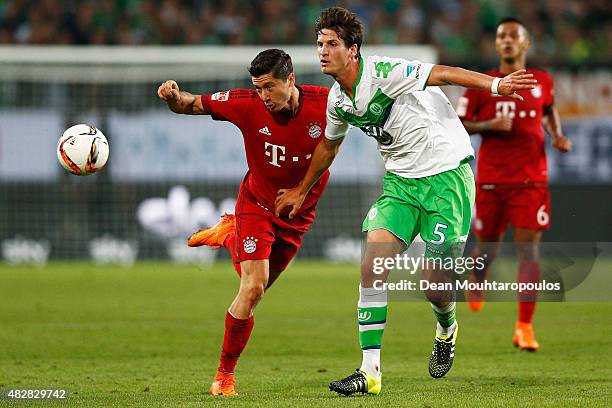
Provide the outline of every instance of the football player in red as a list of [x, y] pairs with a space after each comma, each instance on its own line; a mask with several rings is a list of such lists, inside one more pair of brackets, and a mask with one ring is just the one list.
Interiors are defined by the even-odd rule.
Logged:
[[[499, 252], [500, 244], [508, 224], [514, 228], [514, 239], [520, 264], [517, 280], [521, 282], [538, 282], [540, 278], [538, 246], [543, 231], [549, 228], [550, 216], [550, 198], [547, 182], [547, 166], [543, 126], [551, 137], [554, 148], [564, 153], [569, 152], [572, 146], [571, 141], [563, 135], [559, 115], [553, 103], [553, 80], [546, 71], [534, 69], [527, 69], [539, 83], [533, 90], [517, 92], [524, 100], [512, 99], [478, 90], [468, 89], [458, 103], [457, 112], [468, 133], [481, 133], [482, 141], [477, 157], [476, 202], [475, 229], [477, 244], [474, 256], [486, 256], [488, 266]], [[529, 35], [523, 23], [513, 18], [507, 18], [498, 23], [495, 46], [500, 58], [499, 68], [486, 73], [492, 76], [501, 77], [520, 69], [526, 69], [526, 55], [530, 45]], [[519, 349], [535, 351], [539, 346], [534, 334], [532, 324], [537, 292], [523, 292], [518, 295], [518, 315], [513, 342]], [[470, 308], [478, 312], [484, 305], [482, 291], [468, 291], [466, 295]], [[486, 268], [480, 272], [472, 271], [470, 281], [482, 282], [486, 277]]]
[[315, 220], [315, 209], [328, 181], [329, 173], [325, 174], [311, 191], [298, 215], [291, 219], [285, 214], [275, 215], [275, 200], [279, 189], [295, 185], [303, 178], [310, 164], [312, 155], [324, 132], [326, 121], [325, 117], [328, 89], [314, 86], [297, 86], [290, 56], [280, 49], [270, 49], [259, 53], [251, 63], [249, 70], [254, 89], [236, 89], [208, 95], [194, 95], [180, 90], [175, 81], [167, 81], [158, 88], [158, 95], [174, 113], [211, 115], [213, 119], [231, 122], [242, 131], [246, 153], [248, 171], [241, 184], [234, 215], [225, 215], [214, 227], [196, 232], [188, 241], [189, 246], [206, 245], [217, 248], [224, 247], [228, 249], [241, 280], [238, 293], [229, 307], [225, 320], [225, 332], [218, 371], [210, 389], [212, 395], [236, 395], [234, 372], [239, 357], [246, 345], [253, 327], [253, 311], [265, 292], [278, 277], [298, 251], [304, 234]]

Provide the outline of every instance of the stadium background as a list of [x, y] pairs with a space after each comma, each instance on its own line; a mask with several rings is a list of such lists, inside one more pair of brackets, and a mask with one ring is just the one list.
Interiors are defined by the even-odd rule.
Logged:
[[[245, 67], [258, 51], [273, 45], [287, 48], [294, 55], [298, 83], [331, 85], [331, 81], [317, 72], [312, 23], [326, 2], [236, 1], [44, 1], [0, 1], [0, 147], [0, 238], [3, 259], [9, 263], [44, 263], [49, 259], [93, 258], [96, 262], [130, 264], [137, 259], [171, 259], [177, 262], [211, 262], [218, 253], [185, 247], [184, 240], [193, 230], [212, 224], [223, 211], [230, 211], [246, 166], [240, 133], [231, 124], [171, 114], [156, 96], [157, 85], [170, 77], [191, 93], [211, 93], [237, 87], [251, 87]], [[498, 65], [493, 46], [495, 22], [505, 15], [517, 15], [530, 28], [533, 44], [527, 64], [550, 69], [556, 81], [556, 103], [562, 116], [565, 133], [573, 140], [574, 151], [564, 157], [548, 147], [553, 208], [552, 229], [544, 235], [547, 241], [610, 241], [612, 220], [608, 202], [612, 201], [612, 106], [610, 95], [612, 51], [608, 45], [612, 31], [607, 1], [526, 2], [472, 1], [388, 1], [378, 2], [344, 2], [365, 21], [368, 47], [392, 47], [388, 54], [484, 70]], [[353, 261], [359, 258], [360, 238], [359, 221], [380, 191], [381, 162], [373, 142], [355, 130], [332, 168], [331, 183], [319, 207], [317, 222], [307, 236], [299, 256]], [[106, 133], [112, 150], [107, 171], [87, 179], [65, 174], [55, 159], [55, 142], [65, 127], [82, 122], [92, 123]], [[449, 87], [446, 91], [455, 103], [462, 89]]]
[[[242, 139], [233, 126], [207, 118], [173, 115], [156, 96], [157, 85], [169, 78], [177, 79], [184, 90], [206, 93], [250, 85], [245, 66], [259, 50], [275, 45], [288, 49], [294, 59], [299, 83], [332, 84], [317, 71], [312, 24], [320, 9], [332, 2], [129, 0], [116, 1], [0, 0], [0, 407], [7, 388], [66, 388], [74, 406], [198, 406], [218, 402], [204, 395], [216, 367], [223, 331], [223, 317], [239, 283], [222, 252], [186, 248], [185, 237], [195, 228], [214, 222], [222, 211], [230, 208], [245, 168]], [[347, 139], [333, 168], [330, 186], [321, 202], [317, 221], [306, 238], [298, 259], [258, 306], [255, 331], [238, 367], [239, 399], [221, 403], [233, 406], [500, 406], [608, 406], [612, 395], [612, 344], [609, 270], [612, 257], [598, 259], [598, 275], [576, 300], [608, 300], [604, 302], [539, 303], [534, 322], [542, 348], [535, 355], [516, 352], [510, 343], [517, 311], [514, 302], [491, 302], [477, 315], [458, 305], [462, 333], [453, 371], [440, 382], [427, 376], [427, 357], [431, 349], [433, 318], [427, 302], [392, 302], [384, 343], [385, 390], [378, 398], [336, 398], [326, 390], [327, 383], [354, 368], [360, 353], [354, 320], [358, 266], [337, 261], [356, 261], [359, 256], [361, 219], [380, 191], [381, 162], [373, 141], [356, 131]], [[553, 212], [552, 229], [543, 236], [546, 241], [601, 243], [612, 254], [612, 105], [610, 100], [612, 23], [608, 1], [387, 0], [337, 2], [355, 10], [366, 23], [366, 54], [376, 46], [381, 53], [485, 70], [498, 64], [493, 48], [495, 21], [512, 14], [526, 21], [534, 40], [528, 63], [551, 70], [556, 81], [557, 102], [565, 131], [574, 143], [574, 151], [565, 156], [549, 150]], [[104, 131], [112, 147], [108, 169], [94, 176], [82, 178], [66, 174], [56, 161], [56, 141], [65, 128], [79, 122], [90, 122]], [[510, 260], [495, 263], [512, 275], [517, 270]], [[444, 89], [455, 103], [462, 90]], [[210, 266], [215, 256], [225, 259]]]

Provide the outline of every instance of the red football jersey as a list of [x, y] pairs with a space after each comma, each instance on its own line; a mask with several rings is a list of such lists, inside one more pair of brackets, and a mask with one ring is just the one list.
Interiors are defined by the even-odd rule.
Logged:
[[[300, 94], [297, 114], [291, 118], [283, 113], [269, 112], [255, 90], [245, 89], [238, 89], [201, 96], [204, 108], [211, 113], [212, 119], [227, 121], [236, 125], [242, 132], [246, 153], [247, 163], [249, 169], [242, 184], [262, 206], [273, 212], [278, 190], [282, 188], [293, 188], [303, 179], [310, 164], [313, 153], [324, 134], [326, 121], [326, 106], [329, 89], [315, 86], [298, 86]], [[326, 172], [311, 189], [302, 206], [300, 212], [307, 210], [315, 204], [323, 192], [329, 177], [329, 172]]]
[[[518, 184], [547, 182], [547, 168], [544, 133], [541, 121], [545, 110], [553, 104], [553, 80], [546, 71], [528, 69], [526, 73], [532, 73], [538, 82], [535, 89], [517, 92], [525, 99], [521, 101], [479, 90], [468, 89], [460, 100], [456, 110], [461, 120], [482, 121], [491, 119], [497, 116], [509, 116], [512, 120], [512, 130], [507, 132], [489, 131], [481, 133], [482, 140], [477, 157], [477, 184]], [[497, 69], [486, 73], [495, 77], [504, 77]]]

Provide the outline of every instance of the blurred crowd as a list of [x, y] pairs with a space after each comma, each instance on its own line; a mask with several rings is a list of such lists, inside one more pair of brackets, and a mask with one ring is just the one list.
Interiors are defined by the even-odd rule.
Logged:
[[439, 48], [441, 62], [495, 61], [494, 34], [497, 21], [503, 17], [514, 16], [524, 21], [532, 37], [531, 63], [552, 64], [608, 64], [612, 59], [612, 29], [610, 0], [377, 0], [328, 1], [316, 0], [293, 1], [279, 0], [26, 0], [0, 0], [0, 44], [111, 44], [116, 45], [183, 44], [310, 44], [314, 42], [313, 25], [321, 9], [331, 5], [342, 5], [357, 13], [365, 24], [367, 44], [433, 44]]

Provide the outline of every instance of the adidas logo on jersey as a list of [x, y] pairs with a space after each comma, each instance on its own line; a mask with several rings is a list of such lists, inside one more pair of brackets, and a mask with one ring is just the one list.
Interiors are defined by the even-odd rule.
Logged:
[[264, 127], [259, 130], [259, 133], [261, 133], [268, 136], [271, 136], [271, 132], [269, 130], [267, 126]]

